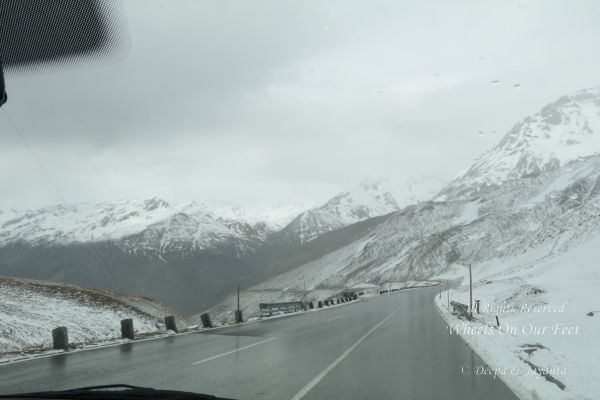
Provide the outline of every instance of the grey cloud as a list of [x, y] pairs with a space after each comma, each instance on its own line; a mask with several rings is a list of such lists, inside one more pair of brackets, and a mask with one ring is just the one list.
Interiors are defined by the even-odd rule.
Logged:
[[[519, 120], [559, 96], [584, 87], [597, 86], [600, 56], [594, 50], [600, 38], [600, 29], [592, 16], [600, 11], [597, 3], [531, 2], [521, 9], [518, 2], [485, 3], [436, 1], [414, 2], [382, 1], [184, 1], [124, 0], [131, 43], [130, 55], [122, 62], [98, 67], [29, 76], [10, 77], [7, 110], [69, 201], [161, 196], [176, 202], [194, 200], [215, 204], [277, 204], [297, 199], [317, 202], [366, 176], [399, 179], [424, 175], [449, 178], [461, 170]], [[0, 114], [1, 155], [0, 194], [2, 205], [39, 205], [58, 201], [4, 116]], [[480, 131], [498, 131], [497, 136], [476, 134]]]

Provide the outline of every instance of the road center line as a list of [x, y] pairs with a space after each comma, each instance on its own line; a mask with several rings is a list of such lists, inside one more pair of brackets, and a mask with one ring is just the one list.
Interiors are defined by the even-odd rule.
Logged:
[[193, 365], [197, 365], [210, 361], [241, 351], [263, 344], [276, 339], [275, 337], [273, 337], [248, 345], [223, 353], [198, 361], [192, 363]]
[[325, 322], [330, 322], [332, 321], [343, 317], [347, 315], [345, 314], [341, 314], [343, 315], [338, 315], [333, 317], [326, 320]]
[[400, 307], [391, 313], [385, 318], [380, 322], [372, 328], [360, 338], [349, 348], [314, 378], [295, 395], [290, 400], [300, 400], [326, 376], [330, 372], [340, 363], [362, 342], [377, 329], [397, 313], [400, 309]]

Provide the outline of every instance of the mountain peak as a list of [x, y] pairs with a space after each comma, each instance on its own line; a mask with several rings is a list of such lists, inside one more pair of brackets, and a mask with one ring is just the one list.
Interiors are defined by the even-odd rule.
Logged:
[[279, 231], [291, 222], [297, 216], [301, 213], [314, 206], [299, 202], [287, 204], [281, 204], [271, 207], [256, 209], [247, 208], [240, 206], [221, 207], [214, 210], [215, 214], [226, 220], [242, 221], [252, 226], [263, 224], [272, 231]]
[[457, 176], [435, 199], [441, 200], [452, 198], [466, 198], [475, 196], [491, 187], [495, 187], [508, 180], [536, 176], [546, 171], [553, 170], [574, 160], [600, 153], [600, 87], [577, 91], [571, 95], [564, 96], [545, 106], [535, 114], [524, 119], [513, 127], [496, 146], [483, 154], [474, 162], [472, 166]]
[[159, 208], [170, 208], [170, 204], [164, 200], [157, 197], [153, 197], [144, 201], [144, 209], [147, 211], [151, 211], [155, 210]]
[[361, 182], [358, 186], [342, 192], [336, 195], [320, 208], [341, 217], [348, 225], [372, 217], [382, 215], [399, 210], [399, 208], [394, 198], [384, 185], [382, 180], [377, 181], [372, 179], [368, 179]]
[[308, 242], [326, 232], [341, 228], [367, 219], [391, 213], [400, 210], [394, 198], [385, 186], [384, 181], [379, 180], [367, 179], [351, 189], [340, 192], [321, 206], [307, 211], [301, 214], [292, 221], [286, 230], [299, 238], [301, 242]]

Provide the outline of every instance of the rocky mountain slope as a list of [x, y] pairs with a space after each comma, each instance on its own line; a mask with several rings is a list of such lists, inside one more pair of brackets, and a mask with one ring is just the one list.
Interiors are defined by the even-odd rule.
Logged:
[[[476, 200], [433, 201], [421, 203], [389, 215], [383, 222], [370, 228], [359, 237], [334, 251], [265, 282], [269, 288], [299, 288], [305, 280], [309, 288], [350, 286], [361, 283], [379, 283], [410, 279], [427, 279], [451, 265], [483, 262], [487, 260], [509, 258], [530, 252], [541, 257], [559, 254], [600, 233], [600, 156], [591, 156], [538, 176], [509, 181]], [[541, 248], [545, 249], [542, 254], [535, 253]]]

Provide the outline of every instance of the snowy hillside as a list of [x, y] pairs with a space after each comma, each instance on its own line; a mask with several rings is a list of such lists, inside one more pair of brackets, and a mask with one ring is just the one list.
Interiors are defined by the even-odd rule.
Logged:
[[[526, 253], [522, 256], [509, 259], [493, 259], [473, 265], [474, 287], [474, 297], [480, 301], [480, 314], [474, 313], [477, 320], [470, 324], [473, 330], [465, 332], [462, 328], [465, 324], [446, 311], [447, 304], [446, 295], [437, 303], [447, 319], [485, 361], [522, 399], [596, 399], [600, 389], [600, 366], [597, 361], [599, 355], [595, 346], [590, 346], [600, 334], [600, 308], [595, 300], [597, 296], [597, 287], [600, 282], [600, 269], [597, 263], [597, 250], [600, 246], [600, 235], [591, 240], [553, 257], [544, 257], [543, 253], [551, 253], [551, 244], [538, 250], [538, 256]], [[451, 269], [454, 277], [463, 278], [462, 286], [450, 291], [450, 300], [468, 304], [469, 295], [467, 269], [465, 265], [456, 265]], [[496, 327], [496, 314], [499, 318], [503, 335]], [[477, 331], [486, 326], [490, 327], [487, 333]], [[535, 369], [545, 372], [546, 379], [539, 373], [534, 373]], [[511, 370], [520, 371], [513, 374]]]
[[166, 306], [147, 298], [128, 296], [102, 291], [85, 289], [69, 285], [55, 284], [47, 282], [8, 278], [0, 278], [0, 354], [11, 352], [51, 347], [51, 330], [59, 326], [67, 326], [70, 344], [83, 343], [116, 338], [120, 338], [120, 319], [133, 318], [134, 326], [138, 333], [156, 332], [162, 327], [164, 315], [176, 315], [179, 326], [184, 327], [188, 325], [187, 321]]
[[546, 171], [554, 169], [578, 158], [600, 153], [600, 88], [580, 90], [571, 96], [564, 96], [542, 108], [538, 113], [525, 119], [513, 127], [496, 146], [478, 158], [472, 166], [452, 180], [445, 189], [440, 192], [436, 199], [445, 200], [474, 197], [488, 188], [496, 186], [508, 180], [537, 175]]
[[294, 219], [285, 229], [286, 233], [291, 236], [296, 237], [302, 242], [311, 241], [323, 233], [356, 223], [367, 219], [391, 213], [400, 210], [393, 196], [381, 182], [366, 180], [355, 188], [340, 193], [321, 206], [304, 212]]

